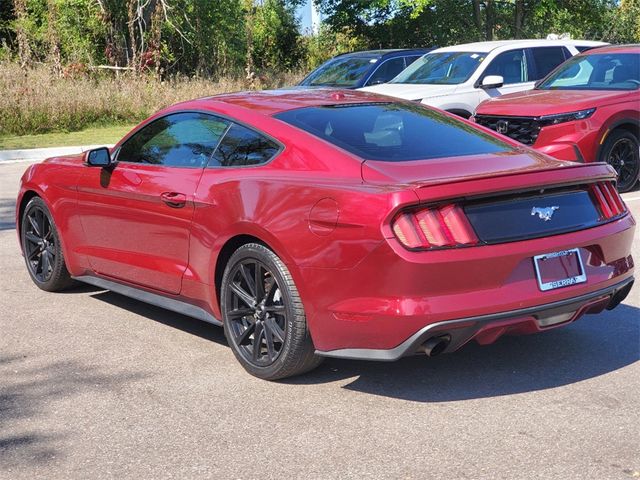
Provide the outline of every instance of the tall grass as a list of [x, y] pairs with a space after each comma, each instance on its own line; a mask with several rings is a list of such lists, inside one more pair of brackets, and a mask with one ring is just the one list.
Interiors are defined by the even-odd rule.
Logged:
[[[24, 70], [14, 62], [1, 62], [0, 67], [0, 135], [20, 135], [62, 131], [73, 131], [96, 125], [138, 122], [160, 109], [176, 102], [209, 95], [242, 90], [248, 87], [242, 79], [226, 78], [215, 80], [196, 78], [175, 78], [163, 81], [153, 76], [122, 75], [116, 76], [110, 73], [96, 75], [78, 74], [68, 77], [53, 75], [47, 66], [42, 65]], [[253, 88], [272, 88], [295, 84], [301, 75], [283, 73], [258, 78], [254, 81]]]

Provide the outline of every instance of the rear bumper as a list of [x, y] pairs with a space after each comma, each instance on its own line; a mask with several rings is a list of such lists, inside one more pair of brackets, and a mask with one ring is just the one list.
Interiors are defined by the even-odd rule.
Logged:
[[[392, 350], [428, 327], [443, 322], [487, 316], [553, 304], [611, 289], [633, 277], [634, 263], [630, 254], [636, 222], [630, 214], [601, 226], [565, 234], [509, 243], [427, 252], [410, 252], [392, 239], [381, 244], [355, 266], [349, 269], [301, 268], [300, 284], [308, 323], [316, 350], [323, 352], [359, 349]], [[532, 256], [565, 250], [578, 248], [586, 271], [587, 282], [542, 292], [537, 282]], [[310, 289], [315, 295], [307, 295]]]
[[[329, 357], [384, 361], [393, 361], [405, 356], [419, 353], [421, 345], [431, 338], [436, 337], [447, 336], [450, 341], [444, 352], [453, 352], [469, 341], [475, 339], [482, 344], [492, 343], [502, 335], [511, 333], [520, 334], [535, 333], [571, 323], [585, 314], [598, 313], [605, 309], [613, 309], [627, 296], [634, 282], [632, 277], [612, 286], [583, 295], [538, 306], [498, 313], [438, 322], [426, 326], [394, 348], [386, 349], [348, 348], [328, 351], [315, 351], [319, 355]], [[547, 324], [557, 318], [563, 318], [559, 322]]]

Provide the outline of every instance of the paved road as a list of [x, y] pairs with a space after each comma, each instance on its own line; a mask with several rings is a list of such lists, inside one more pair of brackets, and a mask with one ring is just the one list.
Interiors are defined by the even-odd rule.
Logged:
[[[640, 287], [615, 311], [585, 318], [571, 326], [536, 336], [505, 338], [490, 347], [468, 346], [457, 353], [430, 359], [415, 357], [391, 364], [328, 360], [315, 373], [275, 384], [253, 379], [240, 368], [226, 344], [221, 329], [110, 293], [86, 287], [63, 294], [44, 293], [31, 284], [20, 257], [11, 218], [18, 177], [28, 164], [0, 164], [0, 479], [64, 478], [315, 478], [624, 479], [640, 477]], [[626, 196], [636, 216], [640, 219], [640, 192]], [[636, 239], [635, 259], [640, 262], [640, 247]]]

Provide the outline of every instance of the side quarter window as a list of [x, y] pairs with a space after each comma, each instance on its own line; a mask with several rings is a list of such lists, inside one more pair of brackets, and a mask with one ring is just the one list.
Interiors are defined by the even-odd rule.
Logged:
[[124, 162], [150, 164], [172, 167], [191, 167], [196, 168], [205, 166], [215, 149], [228, 126], [229, 122], [214, 116], [202, 113], [186, 112], [168, 115], [152, 122], [137, 132], [123, 144], [118, 154], [118, 161]]
[[527, 82], [528, 78], [525, 50], [519, 49], [501, 53], [494, 58], [486, 69], [482, 78], [491, 75], [498, 75], [503, 77], [505, 85]]
[[262, 164], [267, 162], [277, 154], [282, 149], [279, 145], [257, 132], [243, 126], [233, 123], [224, 136], [209, 163], [207, 167], [236, 167], [256, 165]]

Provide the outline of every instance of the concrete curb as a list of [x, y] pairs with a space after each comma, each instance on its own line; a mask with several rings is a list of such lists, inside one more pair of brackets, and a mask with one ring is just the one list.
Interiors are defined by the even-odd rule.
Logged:
[[91, 149], [103, 146], [111, 147], [114, 145], [89, 145], [87, 146], [74, 146], [62, 147], [42, 148], [15, 150], [0, 150], [0, 162], [6, 161], [27, 160], [42, 160], [49, 157], [69, 155], [78, 154]]

